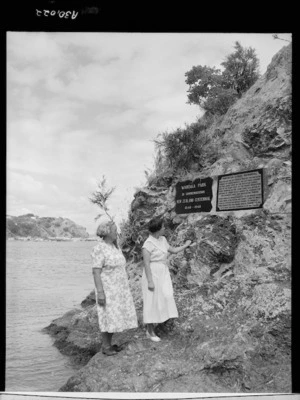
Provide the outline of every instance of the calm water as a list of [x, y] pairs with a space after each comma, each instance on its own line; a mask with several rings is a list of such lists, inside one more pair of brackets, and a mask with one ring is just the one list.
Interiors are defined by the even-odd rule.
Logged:
[[60, 354], [58, 350], [53, 346], [53, 341], [49, 335], [42, 333], [41, 329], [50, 324], [53, 319], [61, 316], [70, 309], [79, 307], [81, 302], [90, 292], [93, 288], [93, 278], [91, 272], [91, 264], [90, 253], [96, 242], [33, 242], [7, 241], [6, 278], [6, 391], [57, 391], [75, 371], [70, 364], [68, 358]]

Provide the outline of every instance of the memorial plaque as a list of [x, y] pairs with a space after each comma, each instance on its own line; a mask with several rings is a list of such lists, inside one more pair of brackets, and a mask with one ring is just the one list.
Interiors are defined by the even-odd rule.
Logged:
[[175, 203], [176, 201], [175, 212], [178, 214], [192, 213], [201, 212], [207, 212], [211, 211], [212, 207], [212, 187], [213, 179], [208, 177], [208, 178], [201, 179], [199, 178], [193, 181], [189, 181], [179, 182], [176, 185], [176, 190]]
[[257, 169], [255, 170], [247, 171], [218, 176], [218, 181], [217, 200], [216, 211], [222, 211], [243, 210], [259, 208], [262, 208], [263, 204], [263, 169]]

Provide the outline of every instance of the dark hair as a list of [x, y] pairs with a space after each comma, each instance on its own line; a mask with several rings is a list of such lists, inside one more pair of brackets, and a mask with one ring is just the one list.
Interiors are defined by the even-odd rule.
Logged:
[[149, 221], [148, 228], [151, 233], [154, 233], [158, 231], [162, 228], [164, 220], [160, 217], [155, 217]]

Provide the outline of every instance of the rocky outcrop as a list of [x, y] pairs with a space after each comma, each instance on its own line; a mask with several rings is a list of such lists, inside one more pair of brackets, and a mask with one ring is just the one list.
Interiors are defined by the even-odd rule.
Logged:
[[28, 214], [20, 216], [6, 216], [6, 234], [7, 238], [29, 238], [54, 239], [83, 238], [88, 238], [89, 235], [84, 227], [78, 225], [69, 219], [60, 217], [59, 218], [49, 217], [39, 217], [33, 214]]
[[[249, 161], [253, 162], [258, 161], [255, 157], [266, 158], [279, 158], [284, 160], [289, 159], [291, 148], [291, 115], [292, 111], [291, 102], [291, 72], [292, 64], [291, 45], [285, 47], [278, 53], [273, 58], [264, 75], [244, 94], [242, 98], [231, 107], [222, 120], [212, 125], [208, 133], [222, 138], [223, 149], [222, 152], [230, 157], [234, 160], [235, 159], [246, 166]], [[212, 165], [210, 172], [214, 174], [214, 169]], [[217, 163], [219, 164], [220, 158]]]
[[[127, 271], [140, 323], [139, 328], [115, 335], [116, 343], [127, 342], [126, 349], [114, 357], [106, 357], [97, 351], [100, 341], [97, 331], [97, 320], [93, 292], [82, 302], [82, 308], [75, 311], [64, 324], [59, 320], [53, 321], [51, 328], [58, 342], [63, 331], [62, 349], [74, 346], [96, 353], [85, 366], [62, 387], [60, 391], [223, 392], [291, 392], [291, 134], [291, 46], [286, 46], [274, 57], [265, 75], [259, 79], [239, 101], [230, 108], [225, 116], [208, 127], [208, 133], [220, 149], [218, 159], [212, 164], [203, 162], [199, 169], [158, 179], [136, 193], [129, 215], [130, 233], [121, 245], [127, 258]], [[197, 244], [179, 254], [170, 256], [169, 263], [180, 318], [156, 326], [157, 332], [164, 339], [158, 344], [147, 341], [144, 334], [141, 317], [142, 304], [140, 280], [142, 272], [141, 245], [148, 234], [147, 223], [155, 215], [162, 215], [166, 222], [166, 235], [171, 245], [177, 246], [190, 239]], [[175, 211], [175, 186], [178, 181], [218, 175], [263, 167], [266, 173], [265, 201], [262, 209], [177, 215]]]
[[[290, 330], [290, 256], [289, 252], [290, 234], [290, 220], [286, 215], [283, 220], [264, 212], [238, 219], [230, 219], [212, 233], [202, 235], [204, 246], [201, 242], [185, 254], [171, 258], [170, 263], [180, 318], [160, 325], [156, 328], [164, 341], [158, 344], [151, 344], [145, 337], [142, 325], [137, 329], [115, 335], [116, 344], [128, 343], [127, 348], [116, 357], [107, 359], [100, 353], [96, 353], [100, 344], [93, 293], [83, 302], [84, 310], [78, 310], [66, 328], [63, 343], [59, 335], [58, 340], [64, 350], [76, 345], [79, 354], [96, 354], [89, 363], [62, 387], [62, 391], [188, 391], [192, 388], [198, 392], [248, 392], [290, 392], [290, 349], [291, 345]], [[141, 272], [141, 263], [131, 263], [129, 267], [129, 274], [140, 322], [141, 318], [140, 276]], [[186, 238], [197, 235], [202, 226], [196, 221], [181, 230], [181, 236], [173, 244], [177, 244]], [[59, 320], [53, 322], [53, 326], [62, 326]]]
[[43, 329], [43, 332], [49, 334], [55, 338], [55, 346], [60, 350], [62, 354], [69, 356], [76, 365], [84, 365], [88, 362], [90, 358], [98, 352], [101, 346], [101, 341], [96, 312], [85, 312], [81, 309], [75, 309], [68, 312], [60, 318], [53, 321], [50, 325]]

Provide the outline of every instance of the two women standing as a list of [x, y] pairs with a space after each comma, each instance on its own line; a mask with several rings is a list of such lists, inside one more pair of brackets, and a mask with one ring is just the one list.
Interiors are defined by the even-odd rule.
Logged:
[[[110, 220], [99, 225], [97, 231], [100, 241], [94, 248], [91, 254], [93, 261], [93, 270], [99, 327], [102, 334], [102, 352], [106, 355], [114, 355], [123, 348], [112, 344], [113, 333], [138, 327], [135, 308], [129, 286], [127, 274], [125, 269], [126, 261], [117, 243], [117, 226]], [[142, 277], [143, 307], [143, 319], [146, 326], [146, 336], [153, 341], [160, 341], [160, 338], [155, 335], [154, 324], [163, 322], [171, 318], [177, 318], [178, 314], [173, 295], [173, 288], [167, 262], [168, 253], [178, 253], [192, 244], [189, 240], [183, 246], [176, 248], [170, 246], [163, 234], [163, 219], [155, 218], [149, 222], [149, 236], [143, 246], [144, 271]]]

